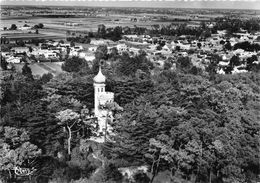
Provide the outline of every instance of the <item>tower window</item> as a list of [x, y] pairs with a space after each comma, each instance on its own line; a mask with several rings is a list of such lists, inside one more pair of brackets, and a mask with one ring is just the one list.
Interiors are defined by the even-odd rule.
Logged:
[[99, 93], [99, 89], [98, 87], [98, 91]]
[[103, 92], [103, 88], [101, 88], [101, 92]]

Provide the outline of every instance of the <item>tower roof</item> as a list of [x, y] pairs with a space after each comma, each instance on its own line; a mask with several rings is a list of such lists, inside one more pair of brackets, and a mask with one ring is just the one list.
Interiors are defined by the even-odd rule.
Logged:
[[101, 67], [99, 67], [99, 71], [97, 75], [93, 78], [95, 84], [96, 83], [105, 83], [106, 79], [106, 77], [102, 74], [101, 69]]

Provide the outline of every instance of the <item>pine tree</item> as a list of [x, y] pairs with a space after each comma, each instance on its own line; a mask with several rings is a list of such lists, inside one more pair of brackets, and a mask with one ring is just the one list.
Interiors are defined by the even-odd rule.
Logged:
[[1, 57], [1, 67], [3, 70], [7, 70], [7, 67], [8, 63], [7, 63], [5, 58], [2, 56]]

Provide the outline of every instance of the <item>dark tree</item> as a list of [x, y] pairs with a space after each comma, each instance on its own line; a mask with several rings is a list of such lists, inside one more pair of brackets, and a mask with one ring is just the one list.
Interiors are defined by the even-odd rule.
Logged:
[[29, 52], [32, 52], [33, 50], [31, 46], [27, 47], [29, 48]]
[[224, 45], [225, 43], [224, 39], [223, 41], [222, 39], [220, 42], [221, 45]]
[[191, 69], [192, 65], [191, 59], [188, 57], [181, 57], [179, 58], [178, 58], [176, 63], [177, 69], [186, 73]]
[[229, 65], [227, 66], [223, 69], [226, 74], [231, 74], [233, 70], [233, 69], [234, 68]]
[[251, 52], [256, 51], [256, 52], [260, 50], [260, 45], [258, 44], [251, 43], [247, 41], [243, 42], [237, 43], [234, 45], [234, 50], [238, 49], [242, 49], [246, 51], [250, 51]]
[[104, 24], [100, 24], [102, 25], [98, 25], [98, 33], [99, 37], [104, 38], [106, 33], [106, 28]]
[[110, 54], [109, 53], [109, 58], [112, 60], [116, 60], [117, 59], [119, 55], [118, 51], [116, 47], [113, 47]]
[[199, 42], [198, 41], [197, 45], [199, 49], [201, 48], [202, 44]]
[[10, 30], [17, 30], [17, 28], [16, 24], [12, 24], [10, 28]]
[[230, 63], [228, 64], [232, 67], [241, 65], [240, 64], [240, 61], [239, 56], [235, 55], [231, 57], [233, 58], [230, 59]]
[[7, 67], [8, 63], [7, 63], [5, 58], [2, 56], [1, 57], [1, 67], [3, 70], [7, 70]]
[[130, 57], [128, 53], [123, 53], [123, 54], [120, 59], [116, 69], [118, 74], [128, 76], [133, 76], [135, 75], [137, 70], [139, 69], [148, 74], [149, 74], [151, 69], [154, 67], [150, 60], [148, 60], [144, 52], [134, 57]]
[[39, 29], [39, 25], [34, 25], [33, 29], [34, 28], [35, 29]]
[[19, 40], [17, 41], [16, 42], [17, 46], [24, 47], [25, 45], [24, 41], [23, 40]]
[[25, 63], [22, 69], [22, 74], [28, 79], [32, 80], [33, 78], [33, 77], [32, 73], [31, 68], [30, 68], [28, 63]]
[[228, 41], [224, 46], [225, 49], [230, 50], [232, 49], [231, 43]]
[[98, 45], [97, 51], [96, 49], [95, 56], [96, 60], [100, 61], [102, 59], [103, 60], [107, 60], [108, 56], [107, 52], [108, 54], [108, 49], [106, 45], [100, 45], [99, 47]]
[[84, 43], [89, 44], [90, 44], [91, 40], [88, 36], [87, 38], [86, 38]]
[[72, 40], [70, 43], [71, 48], [72, 47], [76, 46], [75, 45], [75, 44]]
[[40, 81], [44, 84], [50, 81], [53, 77], [54, 76], [50, 73], [46, 73], [48, 74], [43, 74], [41, 78], [40, 77]]
[[42, 23], [39, 23], [38, 26], [41, 30], [44, 26]]
[[159, 44], [156, 48], [156, 50], [160, 50], [158, 51], [162, 50], [162, 46], [160, 45]]
[[62, 65], [62, 70], [69, 72], [79, 72], [81, 69], [85, 61], [82, 59], [78, 57], [74, 57], [70, 58], [66, 60], [65, 61]]
[[173, 64], [168, 60], [166, 60], [164, 64], [164, 70], [169, 70], [172, 66]]

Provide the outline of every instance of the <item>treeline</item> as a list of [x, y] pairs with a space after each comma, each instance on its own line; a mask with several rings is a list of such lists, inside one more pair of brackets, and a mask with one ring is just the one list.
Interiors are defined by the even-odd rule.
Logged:
[[251, 43], [247, 41], [243, 42], [236, 43], [233, 47], [233, 50], [241, 49], [249, 52], [258, 52], [260, 49], [260, 44], [255, 43]]
[[67, 32], [68, 38], [67, 36], [67, 41], [70, 41], [82, 43], [90, 43], [90, 38], [98, 38], [109, 39], [113, 41], [117, 41], [121, 39], [123, 34], [123, 31], [121, 26], [117, 26], [113, 28], [106, 28], [105, 25], [102, 24], [98, 26], [98, 31], [96, 32], [90, 32], [86, 35], [82, 36], [81, 34], [79, 35], [74, 34], [76, 33]]
[[146, 34], [148, 35], [155, 36], [159, 36], [163, 35], [172, 36], [190, 35], [198, 38], [201, 37], [206, 38], [211, 36], [211, 31], [208, 29], [204, 29], [200, 27], [196, 28], [188, 27], [187, 24], [181, 24], [176, 26], [175, 24], [171, 24], [166, 26], [157, 24], [156, 25], [152, 25], [150, 29], [143, 27], [134, 26], [134, 28], [117, 26], [113, 28], [106, 28], [105, 25], [99, 25], [98, 30], [97, 32], [89, 32], [88, 35], [83, 36], [81, 35], [77, 36], [69, 35], [68, 34], [67, 41], [70, 41], [82, 43], [88, 43], [90, 42], [90, 38], [98, 38], [109, 39], [113, 41], [117, 41], [121, 39], [123, 35], [133, 34], [142, 35]]
[[222, 17], [218, 17], [217, 19], [216, 17], [214, 21], [217, 23], [214, 25], [214, 29], [219, 30], [226, 30], [230, 32], [231, 33], [239, 32], [242, 29], [247, 31], [251, 33], [252, 32], [259, 31], [260, 29], [260, 27], [259, 20], [255, 19], [244, 19], [238, 18]]

